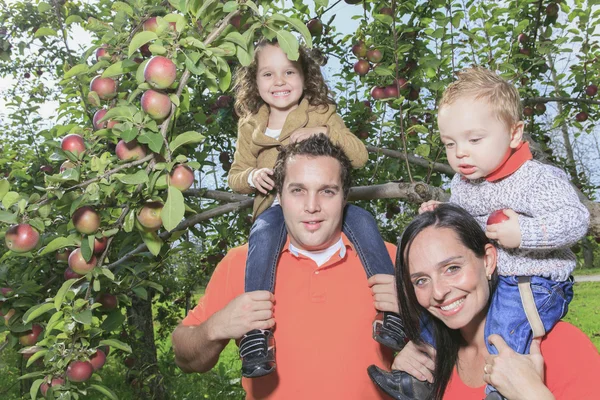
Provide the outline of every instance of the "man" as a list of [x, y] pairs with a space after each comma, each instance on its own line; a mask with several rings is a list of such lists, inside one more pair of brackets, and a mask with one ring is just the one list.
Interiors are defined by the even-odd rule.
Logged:
[[[232, 249], [217, 267], [199, 304], [172, 333], [177, 365], [185, 372], [206, 372], [216, 364], [220, 353], [231, 339], [240, 339], [247, 331], [273, 328], [277, 339], [276, 369], [274, 373], [258, 378], [241, 380], [248, 399], [384, 399], [383, 395], [369, 379], [365, 369], [372, 363], [388, 369], [392, 360], [392, 352], [372, 339], [371, 323], [376, 310], [397, 311], [395, 287], [391, 276], [375, 275], [368, 280], [355, 250], [342, 232], [342, 220], [350, 185], [350, 162], [339, 147], [333, 145], [325, 135], [319, 135], [283, 148], [275, 168], [275, 184], [284, 216], [288, 237], [277, 266], [275, 294], [265, 291], [244, 292], [244, 274], [248, 245]], [[389, 255], [394, 259], [395, 247], [388, 244]]]

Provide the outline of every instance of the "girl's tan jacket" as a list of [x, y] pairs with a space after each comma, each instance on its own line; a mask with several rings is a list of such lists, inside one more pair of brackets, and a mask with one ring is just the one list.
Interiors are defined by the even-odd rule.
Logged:
[[[228, 183], [232, 190], [238, 193], [249, 194], [256, 190], [248, 184], [249, 174], [255, 169], [274, 167], [278, 154], [278, 148], [289, 143], [290, 134], [299, 128], [326, 126], [328, 136], [333, 143], [341, 147], [349, 158], [354, 168], [359, 168], [365, 165], [368, 159], [368, 153], [364, 145], [345, 125], [342, 119], [335, 111], [336, 107], [333, 105], [316, 107], [309, 105], [305, 98], [288, 116], [278, 139], [274, 139], [264, 135], [268, 122], [269, 110], [267, 105], [263, 105], [256, 114], [240, 120], [238, 127], [238, 138], [233, 163], [228, 176]], [[257, 191], [253, 207], [253, 215], [254, 219], [272, 204], [276, 194], [272, 193], [266, 196]]]

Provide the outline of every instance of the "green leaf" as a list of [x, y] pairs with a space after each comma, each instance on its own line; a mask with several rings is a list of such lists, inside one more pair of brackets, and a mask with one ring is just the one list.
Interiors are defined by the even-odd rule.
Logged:
[[70, 25], [74, 23], [82, 23], [84, 20], [78, 15], [70, 15], [70, 16], [66, 18], [65, 23], [66, 25]]
[[74, 313], [72, 316], [75, 321], [81, 324], [86, 325], [90, 325], [92, 322], [92, 311], [90, 310], [85, 310], [83, 311], [78, 313]]
[[19, 193], [11, 191], [4, 195], [2, 199], [2, 204], [6, 210], [7, 209], [11, 207], [11, 206], [15, 204], [19, 201], [21, 197], [20, 197]]
[[135, 107], [131, 106], [122, 106], [118, 107], [114, 107], [109, 109], [105, 115], [100, 121], [105, 121], [109, 119], [125, 119], [129, 120], [133, 119], [133, 114], [137, 111]]
[[53, 309], [54, 309], [54, 305], [51, 303], [43, 303], [43, 304], [32, 307], [23, 315], [23, 320], [25, 324], [26, 324], [45, 313]]
[[131, 6], [126, 3], [118, 1], [117, 1], [112, 4], [112, 9], [116, 11], [122, 11], [126, 13], [130, 17], [134, 15], [134, 12]]
[[7, 211], [1, 210], [0, 211], [0, 222], [8, 223], [9, 224], [13, 224], [18, 222], [18, 213], [11, 213]]
[[75, 242], [74, 238], [72, 238], [58, 237], [50, 242], [40, 253], [40, 255], [44, 255], [51, 252], [55, 251], [59, 249], [67, 247], [76, 246], [76, 242]]
[[38, 5], [38, 11], [39, 13], [43, 13], [51, 9], [52, 8], [49, 3], [44, 2], [40, 2]]
[[121, 133], [120, 137], [128, 143], [137, 137], [138, 133], [139, 133], [138, 129], [134, 128], [128, 130], [121, 132]]
[[155, 232], [151, 232], [143, 231], [141, 235], [144, 242], [147, 246], [150, 252], [155, 256], [159, 254], [163, 243], [162, 241]]
[[131, 347], [127, 344], [115, 339], [104, 339], [106, 340], [101, 340], [99, 344], [102, 345], [107, 345], [111, 347], [112, 348], [118, 349], [126, 352], [131, 353], [132, 351]]
[[246, 48], [247, 46], [246, 40], [244, 38], [240, 33], [236, 31], [231, 31], [224, 39], [233, 43], [236, 44], [241, 47]]
[[102, 77], [105, 78], [109, 77], [113, 77], [121, 75], [124, 73], [123, 67], [123, 63], [124, 62], [120, 61], [115, 63], [110, 66], [102, 73]]
[[86, 64], [78, 64], [71, 68], [64, 75], [63, 79], [68, 79], [72, 77], [87, 73], [89, 69], [88, 65]]
[[44, 372], [40, 371], [38, 372], [33, 372], [23, 375], [20, 376], [16, 379], [21, 380], [34, 378], [40, 376], [44, 376]]
[[289, 59], [293, 61], [298, 60], [299, 56], [299, 45], [298, 41], [295, 36], [291, 32], [281, 30], [277, 32], [277, 36], [278, 42], [281, 48], [286, 54]]
[[244, 48], [237, 46], [236, 49], [237, 49], [236, 54], [241, 65], [244, 66], [248, 66], [252, 63], [253, 59], [249, 52]]
[[287, 21], [302, 35], [305, 41], [307, 47], [312, 47], [312, 36], [306, 25], [301, 21], [295, 18], [286, 17]]
[[149, 62], [149, 59], [145, 60], [138, 66], [136, 73], [136, 81], [139, 85], [140, 84], [145, 82], [144, 72], [146, 64]]
[[430, 145], [428, 144], [419, 144], [415, 150], [415, 154], [425, 158], [429, 156], [430, 152]]
[[123, 228], [126, 233], [128, 233], [132, 232], [135, 222], [136, 219], [134, 210], [130, 210], [124, 221], [124, 223]]
[[163, 46], [155, 44], [151, 44], [148, 49], [149, 49], [149, 51], [155, 55], [157, 54], [159, 55], [163, 55], [167, 53], [167, 49]]
[[236, 1], [229, 1], [223, 5], [223, 11], [227, 13], [229, 13], [232, 11], [236, 10], [238, 7], [238, 2]]
[[129, 45], [128, 55], [129, 59], [140, 47], [149, 42], [158, 38], [155, 32], [148, 31], [144, 31], [142, 32], [138, 32], [132, 39]]
[[175, 152], [175, 150], [181, 146], [193, 143], [199, 143], [203, 141], [205, 137], [201, 134], [197, 132], [193, 131], [188, 131], [181, 134], [176, 137], [169, 145], [171, 152]]
[[132, 287], [132, 291], [139, 297], [144, 300], [147, 300], [148, 296], [147, 291], [144, 287], [138, 286], [133, 288]]
[[0, 200], [2, 200], [5, 195], [9, 192], [10, 188], [10, 184], [7, 179], [3, 179], [1, 180], [0, 181]]
[[384, 66], [377, 66], [374, 70], [374, 71], [377, 75], [384, 76], [393, 76], [393, 72], [388, 68]]
[[99, 392], [105, 396], [113, 400], [118, 400], [118, 397], [108, 388], [102, 385], [98, 384], [91, 384], [89, 387]]
[[48, 27], [41, 27], [35, 32], [34, 37], [35, 38], [37, 38], [45, 36], [57, 36], [57, 32], [55, 30]]
[[[36, 400], [36, 397], [40, 389], [41, 384], [44, 382], [44, 378], [35, 380], [30, 388], [30, 395], [32, 400]], [[22, 376], [18, 379], [24, 379], [24, 377]]]
[[[89, 262], [93, 255], [94, 239], [94, 235], [90, 235], [88, 236], [86, 241], [85, 237], [81, 242], [81, 246], [80, 248], [82, 257], [86, 260], [84, 261]], [[91, 239], [91, 246], [90, 243], [90, 237]]]
[[148, 176], [144, 170], [140, 170], [135, 173], [136, 174], [125, 175], [119, 176], [117, 179], [123, 183], [129, 185], [137, 185], [143, 183], [147, 183], [148, 181]]
[[172, 103], [177, 107], [179, 107], [180, 101], [179, 103], [179, 99], [177, 95], [178, 94], [173, 93], [168, 95]]
[[49, 351], [46, 349], [42, 350], [40, 350], [33, 354], [27, 361], [26, 367], [28, 367], [32, 364], [37, 360], [45, 356], [45, 354]]
[[151, 150], [156, 153], [159, 153], [162, 148], [163, 142], [163, 138], [161, 134], [147, 131], [145, 131], [140, 135], [139, 135], [137, 139], [139, 143], [147, 144], [150, 149]]
[[197, 12], [195, 16], [198, 20], [201, 16], [203, 16], [204, 11], [210, 7], [216, 0], [206, 0], [208, 1], [204, 1], [201, 7]]
[[168, 196], [161, 213], [163, 225], [168, 231], [171, 231], [180, 223], [184, 216], [185, 210], [185, 205], [184, 198], [180, 190], [172, 186], [170, 186], [168, 190]]
[[102, 323], [101, 328], [105, 331], [110, 332], [122, 329], [123, 324], [125, 321], [125, 317], [122, 313], [121, 310], [117, 309], [109, 313]]
[[107, 268], [101, 268], [101, 273], [106, 276], [106, 277], [112, 281], [116, 280], [115, 279], [115, 277], [113, 273]]
[[58, 310], [59, 310], [65, 297], [67, 293], [75, 282], [79, 280], [77, 279], [68, 279], [70, 280], [65, 281], [59, 290], [54, 298], [54, 306], [58, 312]]

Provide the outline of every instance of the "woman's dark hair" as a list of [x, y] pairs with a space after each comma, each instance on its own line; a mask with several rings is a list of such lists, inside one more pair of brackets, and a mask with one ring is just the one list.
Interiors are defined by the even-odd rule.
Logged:
[[[428, 312], [418, 303], [410, 276], [408, 259], [413, 240], [428, 227], [447, 228], [455, 232], [461, 243], [473, 252], [477, 257], [482, 258], [486, 252], [486, 245], [491, 243], [475, 219], [467, 212], [459, 206], [446, 203], [438, 206], [432, 211], [423, 213], [418, 216], [408, 225], [399, 241], [396, 259], [396, 281], [399, 304], [406, 334], [410, 340], [418, 344], [423, 343], [420, 337], [421, 327], [421, 321], [431, 320], [435, 342], [436, 354], [433, 389], [430, 399], [441, 400], [456, 364], [460, 345], [463, 340], [458, 330], [450, 329], [442, 322], [436, 318], [431, 318]], [[490, 282], [490, 300], [497, 284], [497, 274], [495, 271]]]
[[[242, 66], [237, 69], [235, 73], [233, 91], [237, 95], [234, 106], [236, 112], [242, 119], [249, 116], [257, 113], [261, 106], [265, 103], [260, 96], [256, 80], [256, 76], [258, 68], [258, 55], [263, 48], [269, 45], [278, 46], [277, 39], [269, 40], [265, 39], [261, 39], [255, 46], [253, 62], [247, 66]], [[317, 107], [322, 106], [326, 110], [330, 104], [335, 105], [335, 102], [332, 97], [321, 71], [321, 65], [324, 64], [324, 58], [320, 51], [300, 46], [298, 63], [302, 71], [304, 79], [304, 90], [301, 99], [306, 98], [311, 106]]]

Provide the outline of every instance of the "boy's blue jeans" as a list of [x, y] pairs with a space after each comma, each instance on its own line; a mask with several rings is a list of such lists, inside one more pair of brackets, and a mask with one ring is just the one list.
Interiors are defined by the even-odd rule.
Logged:
[[[276, 205], [261, 213], [252, 226], [249, 237], [248, 252], [245, 275], [245, 291], [266, 290], [273, 292], [275, 283], [275, 272], [280, 253], [286, 241], [287, 233], [281, 206]], [[375, 219], [368, 211], [353, 205], [347, 205], [344, 212], [343, 231], [354, 246], [364, 267], [367, 277], [377, 274], [394, 274], [394, 267], [384, 242], [379, 232]]]
[[[525, 313], [518, 287], [518, 276], [499, 276], [499, 280], [488, 311], [484, 332], [487, 348], [490, 354], [498, 354], [497, 349], [486, 341], [490, 334], [499, 334], [514, 351], [521, 354], [528, 354], [533, 337], [532, 329]], [[573, 278], [563, 282], [559, 282], [537, 276], [531, 276], [531, 289], [537, 310], [546, 332], [550, 331], [559, 320], [567, 313], [569, 304], [573, 297]], [[429, 324], [425, 322], [421, 330], [421, 338], [426, 342], [433, 345], [434, 339]], [[488, 385], [486, 389], [486, 394], [496, 389]]]

